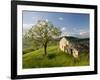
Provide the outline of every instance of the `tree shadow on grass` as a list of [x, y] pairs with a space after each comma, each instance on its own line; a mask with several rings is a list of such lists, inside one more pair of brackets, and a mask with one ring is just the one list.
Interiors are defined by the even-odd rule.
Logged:
[[56, 57], [58, 55], [54, 54], [48, 54], [47, 57], [48, 59], [52, 59]]

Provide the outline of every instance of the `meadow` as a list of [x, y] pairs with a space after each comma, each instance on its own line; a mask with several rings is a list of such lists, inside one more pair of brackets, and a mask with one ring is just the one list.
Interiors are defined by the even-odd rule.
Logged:
[[27, 53], [23, 54], [23, 59], [22, 57], [23, 62], [22, 60], [23, 64], [23, 68], [25, 69], [34, 68], [41, 68], [56, 67], [62, 67], [77, 66], [85, 66], [89, 65], [89, 53], [83, 52], [85, 53], [81, 53], [80, 52], [79, 57], [77, 60], [73, 58], [73, 56], [67, 53], [60, 51], [58, 45], [51, 45], [53, 46], [48, 46], [47, 50], [47, 54], [49, 55], [44, 56], [44, 49], [42, 48], [32, 51], [32, 49], [27, 49], [31, 51], [30, 52], [26, 50]]

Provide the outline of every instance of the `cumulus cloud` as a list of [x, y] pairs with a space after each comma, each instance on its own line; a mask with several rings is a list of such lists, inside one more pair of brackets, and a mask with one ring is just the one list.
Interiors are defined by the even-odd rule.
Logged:
[[88, 30], [87, 32], [85, 31], [81, 32], [72, 34], [74, 36], [80, 38], [89, 38], [89, 35], [90, 37]]
[[46, 23], [47, 22], [50, 20], [46, 19]]
[[33, 25], [35, 24], [23, 24], [23, 28], [29, 28]]
[[[66, 31], [62, 31], [62, 35], [60, 36], [71, 36], [81, 38], [89, 38], [90, 34], [89, 35], [89, 31], [77, 32]], [[63, 27], [62, 29], [64, 29]]]
[[61, 36], [71, 36], [71, 32], [65, 30], [64, 32], [63, 30]]
[[87, 37], [85, 38], [89, 37], [89, 32], [83, 31], [85, 32], [81, 32], [79, 33], [81, 37], [84, 37], [82, 38]]
[[31, 28], [34, 24], [23, 24], [23, 32], [25, 32]]
[[33, 16], [32, 19], [36, 19], [37, 18]]
[[87, 32], [81, 32], [78, 34], [82, 35], [87, 34]]
[[76, 29], [78, 28], [73, 28], [73, 32], [75, 33], [71, 34], [76, 37], [83, 38], [89, 38], [90, 34], [88, 29], [87, 29], [82, 28], [84, 29], [80, 28]]
[[60, 17], [57, 19], [62, 20], [63, 20], [63, 17]]
[[33, 21], [37, 22], [36, 21], [43, 19], [43, 17], [41, 16], [34, 16], [32, 17]]
[[61, 31], [65, 31], [66, 29], [67, 28], [63, 27], [62, 26]]

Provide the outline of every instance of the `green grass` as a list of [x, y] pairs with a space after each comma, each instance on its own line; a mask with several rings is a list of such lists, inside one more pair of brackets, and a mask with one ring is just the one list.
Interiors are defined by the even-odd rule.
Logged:
[[42, 48], [38, 50], [28, 53], [24, 54], [23, 57], [23, 68], [27, 69], [28, 68], [40, 68], [53, 67], [57, 67], [72, 66], [84, 66], [89, 65], [89, 60], [88, 53], [81, 53], [81, 54], [78, 60], [75, 60], [72, 55], [70, 55], [66, 53], [60, 51], [57, 46], [51, 46], [47, 48], [48, 55], [46, 56], [44, 56], [44, 49]]

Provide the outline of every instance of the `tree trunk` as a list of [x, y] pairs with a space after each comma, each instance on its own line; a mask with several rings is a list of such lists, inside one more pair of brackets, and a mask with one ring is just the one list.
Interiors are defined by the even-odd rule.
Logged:
[[45, 54], [43, 55], [47, 55], [47, 45], [44, 45], [44, 52]]

